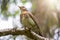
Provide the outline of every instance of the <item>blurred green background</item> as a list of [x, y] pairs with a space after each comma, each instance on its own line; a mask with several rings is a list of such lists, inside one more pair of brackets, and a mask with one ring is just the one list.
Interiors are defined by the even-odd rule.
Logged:
[[[42, 3], [43, 0], [41, 0], [41, 2], [38, 2], [36, 0], [0, 0], [0, 31], [1, 29], [6, 29], [6, 28], [13, 28], [13, 27], [18, 26], [20, 28], [22, 27], [22, 24], [20, 23], [20, 15], [19, 14], [21, 13], [20, 9], [18, 8], [18, 4], [19, 6], [25, 6], [28, 11], [33, 13], [32, 14], [36, 16], [37, 14], [39, 15], [40, 14], [41, 20], [42, 20], [42, 24], [41, 25], [42, 26], [42, 29], [41, 30], [42, 30], [42, 34], [44, 34], [45, 32], [48, 32], [48, 30], [50, 31], [50, 33], [52, 36], [51, 37], [54, 38], [55, 40], [60, 40], [59, 38], [60, 38], [60, 36], [59, 36], [60, 34], [59, 33], [60, 33], [60, 12], [59, 12], [59, 7], [57, 12], [57, 6], [59, 6], [60, 7], [60, 3], [56, 6], [56, 4], [54, 4], [53, 7], [52, 4], [47, 1], [46, 3], [47, 3], [47, 5], [44, 5], [45, 2], [42, 5], [40, 3]], [[29, 38], [23, 35], [13, 36], [12, 35], [2, 36], [2, 37], [0, 37], [0, 40], [34, 40]], [[38, 7], [38, 5], [41, 5]], [[52, 1], [53, 3], [54, 1]], [[36, 3], [38, 3], [38, 5]], [[50, 4], [48, 5], [48, 3]], [[42, 5], [44, 5], [43, 7]], [[39, 7], [41, 7], [40, 9]], [[44, 31], [47, 30], [47, 31]], [[38, 11], [36, 12], [36, 11]], [[35, 13], [37, 13], [35, 14]], [[48, 29], [48, 28], [50, 28]], [[48, 2], [48, 3], [47, 3]], [[47, 6], [48, 5], [48, 6]], [[52, 6], [52, 7], [51, 6]], [[39, 13], [39, 14], [38, 13]], [[50, 29], [50, 30], [49, 29]], [[58, 32], [59, 32], [59, 33]]]

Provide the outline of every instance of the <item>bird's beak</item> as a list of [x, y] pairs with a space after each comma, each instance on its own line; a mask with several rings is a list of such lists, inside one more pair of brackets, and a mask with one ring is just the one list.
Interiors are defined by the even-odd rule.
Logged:
[[21, 6], [17, 6], [20, 8], [21, 10]]

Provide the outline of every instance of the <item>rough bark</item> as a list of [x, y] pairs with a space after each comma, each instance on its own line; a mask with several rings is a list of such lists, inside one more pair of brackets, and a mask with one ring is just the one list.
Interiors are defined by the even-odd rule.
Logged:
[[37, 40], [38, 37], [38, 40], [42, 40], [41, 39], [45, 40], [49, 40], [49, 38], [46, 38], [41, 36], [37, 34], [31, 30], [23, 30], [11, 29], [8, 29], [4, 30], [0, 30], [0, 36], [3, 36], [11, 34], [12, 35], [25, 35], [30, 38], [36, 40]]

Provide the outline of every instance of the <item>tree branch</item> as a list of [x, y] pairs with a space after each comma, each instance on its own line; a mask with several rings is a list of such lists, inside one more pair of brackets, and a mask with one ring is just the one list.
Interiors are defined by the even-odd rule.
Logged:
[[11, 34], [12, 35], [25, 35], [31, 38], [34, 38], [29, 35], [32, 35], [30, 31], [28, 30], [23, 30], [11, 29], [7, 29], [5, 30], [0, 30], [0, 36], [3, 36]]
[[36, 40], [37, 38], [46, 40], [50, 40], [49, 39], [41, 36], [37, 34], [31, 30], [17, 30], [17, 27], [15, 30], [14, 28], [12, 29], [0, 30], [0, 36], [3, 36], [11, 34], [12, 35], [25, 35], [30, 38], [33, 39], [35, 39]]

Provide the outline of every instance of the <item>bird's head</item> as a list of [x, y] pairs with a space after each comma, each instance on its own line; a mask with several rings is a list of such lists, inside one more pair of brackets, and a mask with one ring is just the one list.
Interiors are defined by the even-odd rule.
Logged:
[[27, 9], [23, 6], [17, 6], [19, 7], [21, 11], [27, 11]]
[[27, 18], [28, 15], [26, 14], [28, 13], [27, 9], [23, 6], [18, 6], [20, 9], [22, 13], [20, 15], [22, 18], [23, 19]]

